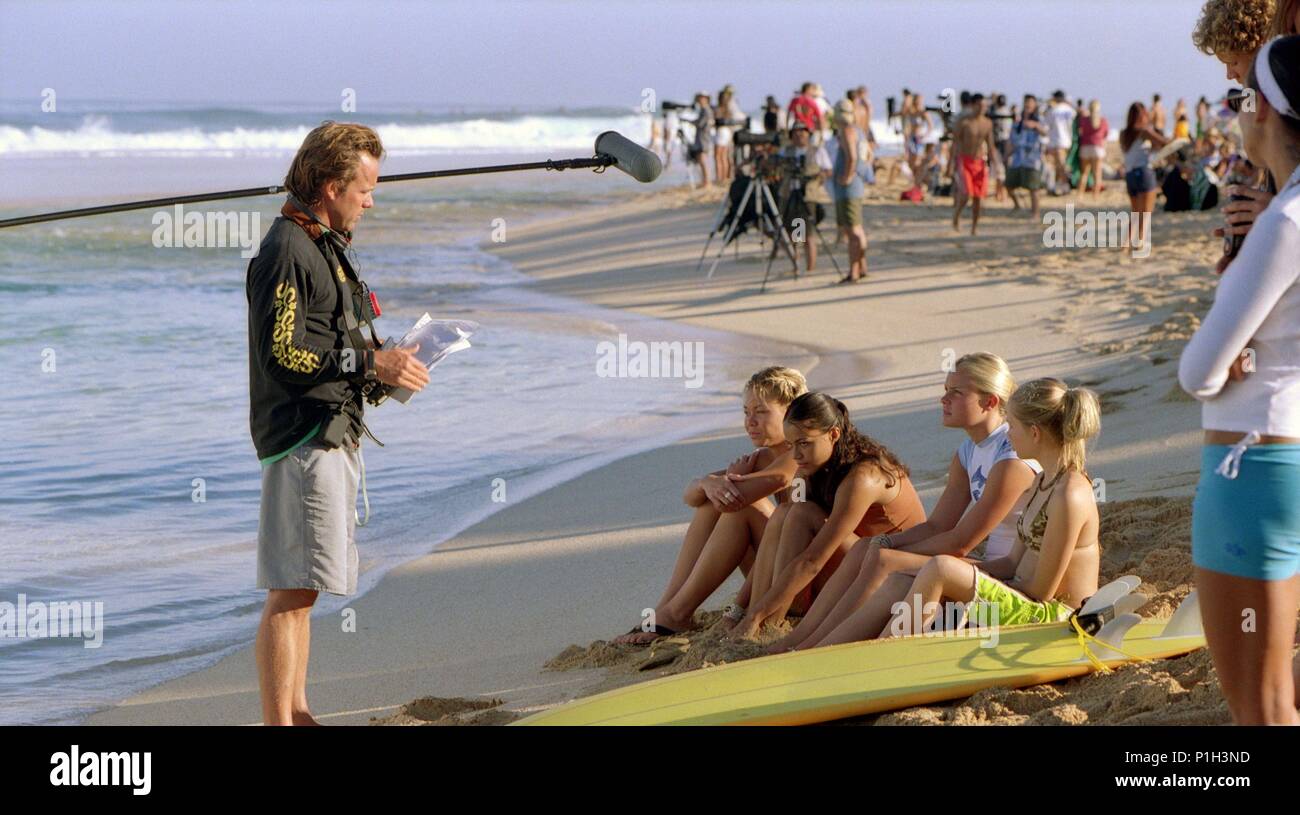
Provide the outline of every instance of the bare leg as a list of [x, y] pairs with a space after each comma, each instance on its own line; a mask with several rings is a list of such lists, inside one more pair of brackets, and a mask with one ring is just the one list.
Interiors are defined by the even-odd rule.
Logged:
[[850, 278], [854, 280], [860, 279], [866, 276], [865, 259], [866, 250], [865, 245], [866, 241], [864, 229], [860, 226], [854, 226], [849, 233]]
[[1040, 192], [1037, 188], [1030, 191], [1031, 207], [1031, 218], [1036, 221], [1038, 221], [1040, 213]]
[[975, 197], [971, 199], [972, 201], [972, 221], [971, 234], [974, 235], [976, 234], [979, 221], [982, 209], [982, 199]]
[[[804, 552], [825, 523], [828, 515], [813, 502], [806, 501], [795, 505], [782, 528], [775, 566], [775, 574], [779, 575], [797, 558]], [[849, 550], [856, 537], [851, 535], [840, 543], [826, 565], [810, 584], [807, 601], [797, 598], [788, 606], [776, 609], [767, 619], [773, 621], [783, 619], [791, 609], [803, 612], [820, 590], [826, 584]]]
[[[746, 557], [746, 562], [742, 562], [741, 568], [746, 574], [746, 580], [735, 596], [734, 603], [744, 609], [749, 605], [752, 592], [752, 567], [754, 550], [750, 549]], [[737, 624], [738, 620], [725, 617], [719, 622], [724, 631], [729, 631]]]
[[877, 547], [872, 547], [869, 539], [861, 539], [850, 548], [844, 560], [817, 596], [804, 617], [789, 634], [772, 644], [768, 649], [768, 653], [778, 653], [796, 648], [820, 625], [837, 605], [845, 593], [856, 580], [870, 550]]
[[313, 716], [310, 711], [306, 693], [306, 680], [309, 661], [311, 626], [309, 616], [304, 616], [299, 622], [298, 626], [297, 649], [296, 655], [297, 663], [297, 672], [295, 678], [295, 692], [292, 717], [294, 725], [307, 726], [316, 726], [320, 724]]
[[1293, 677], [1293, 685], [1295, 689], [1295, 706], [1300, 710], [1300, 654], [1297, 654], [1294, 664]]
[[[1295, 677], [1292, 672], [1291, 653], [1295, 644], [1296, 613], [1300, 607], [1300, 574], [1287, 580], [1265, 581], [1241, 578], [1197, 568], [1195, 573], [1206, 637], [1223, 692], [1236, 723], [1240, 725], [1280, 724], [1300, 724], [1296, 708]], [[1246, 630], [1247, 612], [1253, 612], [1254, 630]]]
[[[750, 507], [740, 512], [721, 514], [682, 585], [666, 600], [660, 602], [655, 608], [654, 624], [678, 631], [691, 627], [696, 609], [744, 562], [751, 551], [757, 547], [768, 517], [760, 508]], [[619, 643], [644, 644], [658, 637], [652, 632], [638, 631], [616, 637], [612, 642]]]
[[779, 547], [783, 527], [793, 504], [787, 502], [778, 507], [769, 519], [763, 533], [750, 577], [750, 598], [761, 598], [770, 589], [775, 573], [776, 552]]
[[685, 582], [703, 550], [706, 543], [723, 513], [713, 507], [712, 503], [707, 502], [701, 506], [696, 508], [687, 530], [670, 579], [656, 606], [663, 606], [673, 597]]
[[[964, 602], [971, 600], [975, 594], [975, 566], [954, 556], [940, 555], [931, 559], [916, 577], [897, 611], [879, 633], [880, 638], [918, 634], [924, 631], [933, 619], [939, 603], [945, 597]], [[914, 623], [919, 618], [920, 630], [914, 630]]]
[[865, 278], [868, 272], [867, 265], [867, 239], [864, 227], [858, 227], [857, 229], [859, 240], [859, 266], [860, 270], [859, 274], [859, 278]]
[[872, 594], [861, 607], [819, 641], [815, 643], [816, 647], [866, 640], [875, 638], [885, 624], [892, 618], [894, 606], [903, 601], [911, 589], [914, 578], [897, 572], [888, 578], [878, 591]]
[[756, 548], [761, 540], [767, 517], [752, 507], [741, 512], [726, 513], [719, 522], [684, 585], [667, 603], [657, 610], [657, 619], [662, 625], [678, 630], [689, 626], [698, 607], [713, 594], [742, 563], [747, 553]]
[[959, 231], [960, 227], [960, 217], [966, 203], [967, 197], [964, 192], [954, 192], [954, 209], [952, 221], [952, 227], [954, 231]]
[[[274, 590], [269, 590], [255, 642], [255, 655], [257, 663], [264, 725], [289, 725], [294, 723], [294, 709], [299, 696], [297, 686], [301, 674], [305, 686], [306, 653], [299, 653], [301, 638], [298, 627], [305, 626], [309, 629], [309, 614], [318, 592], [310, 590]], [[305, 711], [305, 689], [302, 700]]]
[[1056, 148], [1053, 152], [1054, 163], [1056, 170], [1056, 177], [1054, 182], [1056, 186], [1056, 191], [1064, 190], [1064, 194], [1068, 194], [1070, 190], [1070, 175], [1065, 161], [1066, 157], [1066, 148]]
[[1151, 240], [1152, 214], [1156, 197], [1157, 191], [1153, 190], [1143, 194], [1139, 201], [1140, 210], [1141, 214], [1137, 220], [1138, 224], [1139, 238], [1136, 248], [1140, 250], [1149, 249]]
[[862, 565], [858, 577], [828, 616], [807, 638], [800, 649], [820, 646], [828, 635], [867, 602], [869, 598], [881, 588], [889, 577], [895, 574], [902, 574], [910, 580], [930, 560], [930, 556], [877, 547], [872, 547]]

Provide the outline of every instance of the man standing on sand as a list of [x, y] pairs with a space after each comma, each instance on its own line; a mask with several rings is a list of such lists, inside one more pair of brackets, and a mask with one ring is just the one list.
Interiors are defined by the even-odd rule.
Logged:
[[[823, 205], [831, 200], [825, 189], [824, 182], [831, 177], [833, 165], [825, 146], [812, 146], [810, 129], [801, 121], [796, 121], [790, 131], [790, 142], [780, 150], [780, 155], [795, 160], [800, 169], [791, 179], [791, 190], [793, 217], [805, 219], [802, 232], [807, 264], [807, 270], [810, 274], [815, 271], [817, 256], [817, 241], [809, 233], [814, 231], [824, 216]], [[787, 223], [787, 229], [794, 225]]]
[[981, 93], [971, 95], [969, 113], [957, 119], [954, 129], [952, 148], [954, 157], [949, 168], [949, 173], [960, 178], [960, 184], [954, 182], [954, 201], [953, 230], [960, 230], [960, 216], [968, 198], [972, 205], [972, 235], [976, 234], [982, 208], [982, 202], [987, 190], [988, 160], [996, 149], [993, 137], [993, 123], [986, 114], [984, 98]]
[[1042, 139], [1048, 129], [1039, 119], [1037, 99], [1031, 94], [1025, 94], [1020, 118], [1012, 127], [1010, 141], [1010, 156], [1007, 169], [1007, 188], [1013, 204], [1013, 211], [1019, 211], [1020, 204], [1016, 193], [1017, 189], [1028, 189], [1032, 208], [1031, 216], [1034, 221], [1039, 220], [1039, 191], [1042, 187], [1041, 175], [1042, 165]]
[[1152, 105], [1150, 110], [1152, 125], [1154, 130], [1163, 136], [1167, 136], [1167, 114], [1163, 105], [1160, 94], [1157, 93], [1153, 95]]
[[290, 196], [248, 266], [250, 428], [263, 473], [258, 542], [258, 587], [268, 590], [255, 645], [264, 724], [271, 725], [316, 725], [305, 696], [310, 637], [310, 612], [320, 590], [345, 596], [356, 591], [358, 560], [354, 539], [360, 458], [359, 441], [364, 432], [362, 387], [373, 382], [419, 391], [429, 380], [427, 369], [407, 350], [379, 350], [361, 334], [360, 321], [369, 325], [374, 341], [373, 314], [351, 245], [352, 230], [372, 203], [383, 148], [377, 133], [361, 124], [325, 122], [307, 135], [284, 180]]
[[843, 284], [854, 283], [867, 277], [866, 247], [867, 240], [863, 223], [862, 209], [865, 193], [864, 183], [859, 171], [859, 164], [862, 160], [859, 141], [861, 137], [855, 125], [854, 103], [846, 99], [833, 112], [833, 119], [836, 130], [836, 148], [833, 162], [832, 175], [837, 225], [848, 235], [849, 273], [838, 282]]
[[1047, 149], [1054, 173], [1054, 177], [1049, 192], [1054, 195], [1065, 195], [1071, 190], [1070, 173], [1066, 160], [1073, 143], [1074, 121], [1076, 117], [1075, 109], [1067, 101], [1063, 91], [1058, 90], [1053, 93], [1051, 103], [1048, 107], [1046, 117], [1048, 128]]
[[810, 82], [805, 82], [801, 87], [800, 92], [793, 98], [788, 107], [788, 120], [792, 126], [794, 121], [802, 122], [814, 136], [819, 135], [822, 127], [822, 116], [821, 109], [813, 95], [817, 84]]

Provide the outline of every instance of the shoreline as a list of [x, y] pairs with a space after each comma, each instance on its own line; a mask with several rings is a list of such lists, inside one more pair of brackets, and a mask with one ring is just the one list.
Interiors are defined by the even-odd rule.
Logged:
[[[867, 204], [871, 280], [853, 287], [831, 287], [824, 254], [818, 276], [796, 282], [783, 277], [759, 295], [761, 268], [747, 236], [738, 262], [730, 249], [707, 286], [693, 270], [718, 195], [669, 189], [598, 211], [541, 219], [513, 230], [509, 243], [485, 248], [533, 278], [537, 290], [770, 343], [805, 348], [817, 357], [809, 383], [843, 398], [861, 427], [884, 440], [912, 465], [922, 500], [932, 507], [958, 437], [934, 432], [943, 351], [991, 350], [1005, 355], [1019, 379], [1051, 373], [1094, 384], [1106, 401], [1103, 435], [1091, 460], [1116, 499], [1188, 494], [1194, 482], [1199, 435], [1195, 403], [1167, 399], [1172, 357], [1160, 349], [1182, 326], [1155, 325], [1157, 295], [1104, 279], [1107, 262], [1096, 254], [1063, 258], [1031, 248], [1008, 263], [986, 235], [1019, 233], [999, 207], [986, 214], [985, 233], [969, 245], [946, 229], [948, 205], [898, 205], [877, 189]], [[568, 643], [612, 636], [630, 619], [667, 573], [686, 522], [678, 497], [682, 481], [744, 451], [741, 433], [723, 428], [619, 458], [502, 509], [423, 556], [391, 570], [368, 594], [350, 603], [359, 616], [358, 633], [349, 635], [313, 617], [312, 705], [326, 723], [361, 723], [421, 696], [505, 697], [511, 710], [533, 709], [579, 693], [591, 676], [544, 674], [541, 665]], [[247, 646], [208, 668], [156, 686], [88, 719], [87, 723], [232, 723], [257, 721], [256, 676]], [[1150, 300], [1125, 313], [1106, 310], [1116, 296]], [[1133, 330], [1155, 327], [1165, 332], [1145, 344], [1134, 339]], [[1038, 315], [1043, 303], [1059, 303], [1064, 314]], [[1070, 198], [1045, 198], [1045, 211], [1074, 200]], [[1186, 425], [1188, 431], [1162, 438], [1165, 427]], [[1166, 423], [1151, 419], [1154, 407], [1164, 412]], [[1080, 300], [1101, 313], [1080, 313]], [[1032, 276], [1017, 266], [1034, 260]], [[467, 658], [465, 644], [479, 644]]]

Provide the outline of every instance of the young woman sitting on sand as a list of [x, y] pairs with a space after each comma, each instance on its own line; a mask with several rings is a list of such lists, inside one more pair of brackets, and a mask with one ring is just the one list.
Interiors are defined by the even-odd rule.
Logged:
[[[794, 476], [796, 467], [783, 434], [783, 421], [788, 404], [807, 391], [805, 377], [797, 370], [773, 365], [754, 374], [744, 387], [745, 430], [756, 450], [733, 463], [727, 470], [714, 472], [691, 481], [682, 500], [695, 509], [667, 587], [655, 607], [655, 618], [648, 622], [648, 631], [639, 626], [612, 641], [619, 643], [644, 644], [691, 627], [696, 609], [738, 568], [748, 576], [773, 508], [765, 498], [772, 495], [778, 506], [787, 500], [787, 487]], [[746, 584], [737, 600], [747, 603]]]
[[970, 616], [981, 624], [1014, 625], [1063, 620], [1098, 588], [1100, 554], [1098, 539], [1099, 519], [1091, 481], [1085, 471], [1086, 442], [1100, 431], [1100, 410], [1095, 394], [1083, 388], [1070, 388], [1056, 378], [1033, 380], [1017, 389], [1008, 404], [1009, 439], [1021, 459], [1036, 459], [1042, 467], [1017, 526], [1017, 540], [1008, 556], [976, 564], [951, 555], [939, 555], [926, 562], [910, 586], [897, 595], [884, 590], [874, 593], [858, 611], [824, 638], [821, 646], [912, 633], [914, 622], [919, 619], [923, 630], [934, 618], [938, 601], [979, 602], [996, 606], [996, 618], [987, 607]]
[[830, 579], [857, 538], [904, 531], [926, 520], [923, 509], [909, 476], [908, 468], [887, 448], [856, 430], [843, 403], [823, 393], [812, 392], [795, 399], [785, 413], [784, 432], [797, 467], [793, 499], [777, 509], [767, 523], [750, 578], [750, 605], [730, 634], [737, 638], [753, 637], [766, 622], [782, 620], [790, 610], [802, 613]]
[[996, 560], [1010, 553], [1016, 538], [1016, 524], [1028, 498], [1027, 491], [1040, 469], [1036, 461], [1019, 459], [1010, 442], [1005, 412], [1015, 384], [1006, 362], [996, 355], [981, 352], [962, 356], [945, 379], [942, 401], [942, 426], [963, 429], [968, 436], [950, 461], [947, 485], [932, 514], [923, 522], [901, 533], [860, 539], [794, 630], [767, 649], [771, 653], [817, 647], [821, 641], [866, 602], [869, 596], [884, 585], [891, 596], [898, 596], [911, 585], [913, 577], [933, 556], [946, 554], [964, 558], [986, 538], [985, 560]]

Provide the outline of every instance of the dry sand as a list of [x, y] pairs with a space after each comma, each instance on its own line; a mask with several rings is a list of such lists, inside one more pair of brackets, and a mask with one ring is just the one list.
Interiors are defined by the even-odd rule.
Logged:
[[[1153, 252], [1146, 260], [1124, 261], [1115, 249], [1048, 249], [1039, 223], [990, 199], [978, 237], [950, 230], [950, 202], [897, 203], [899, 187], [873, 189], [866, 207], [870, 280], [837, 287], [824, 254], [814, 277], [780, 277], [760, 293], [764, 259], [753, 236], [743, 238], [739, 260], [729, 248], [711, 281], [695, 268], [720, 192], [665, 189], [623, 205], [512, 230], [509, 243], [487, 247], [534, 277], [540, 290], [676, 321], [687, 341], [695, 325], [807, 349], [773, 363], [804, 365], [812, 385], [848, 402], [858, 425], [887, 443], [909, 464], [927, 507], [937, 499], [959, 434], [941, 431], [937, 406], [946, 358], [978, 349], [1005, 357], [1020, 380], [1052, 374], [1095, 387], [1104, 403], [1103, 433], [1090, 452], [1089, 471], [1104, 483], [1104, 574], [1138, 573], [1156, 594], [1143, 613], [1166, 616], [1189, 589], [1188, 508], [1199, 465], [1199, 407], [1178, 392], [1175, 379], [1178, 351], [1213, 297], [1216, 213], [1156, 214]], [[755, 655], [758, 645], [720, 643], [707, 612], [697, 618], [706, 628], [648, 649], [565, 645], [606, 639], [628, 628], [661, 592], [688, 520], [679, 498], [684, 482], [745, 452], [737, 398], [737, 427], [623, 459], [505, 509], [420, 559], [391, 572], [372, 592], [353, 603], [363, 630], [340, 635], [335, 619], [314, 619], [310, 696], [325, 723], [494, 723], [602, 688]], [[1020, 691], [989, 691], [953, 705], [906, 710], [867, 720], [882, 723], [1224, 722], [1228, 718], [1205, 652], [1187, 657]], [[92, 723], [245, 723], [259, 720], [255, 672], [249, 648], [202, 672], [165, 683], [92, 718]], [[1044, 197], [1044, 208], [1128, 209], [1121, 182], [1112, 182], [1100, 200]], [[734, 577], [704, 607], [717, 608], [739, 586]]]
[[[852, 724], [1223, 724], [1231, 721], [1224, 699], [1218, 691], [1208, 652], [1203, 650], [1184, 657], [1126, 666], [1104, 675], [1095, 675], [1024, 689], [994, 688], [948, 705], [919, 707], [852, 720]], [[1167, 618], [1194, 587], [1189, 543], [1191, 516], [1190, 498], [1156, 497], [1102, 504], [1103, 583], [1125, 574], [1136, 574], [1144, 580], [1139, 591], [1151, 598], [1137, 613], [1150, 618]], [[605, 668], [603, 680], [588, 690], [601, 691], [648, 679], [761, 656], [764, 644], [788, 631], [788, 623], [764, 632], [755, 643], [725, 640], [717, 611], [697, 615], [698, 629], [656, 641], [649, 647], [621, 646], [598, 640], [586, 647], [570, 646], [546, 664], [548, 671]]]

